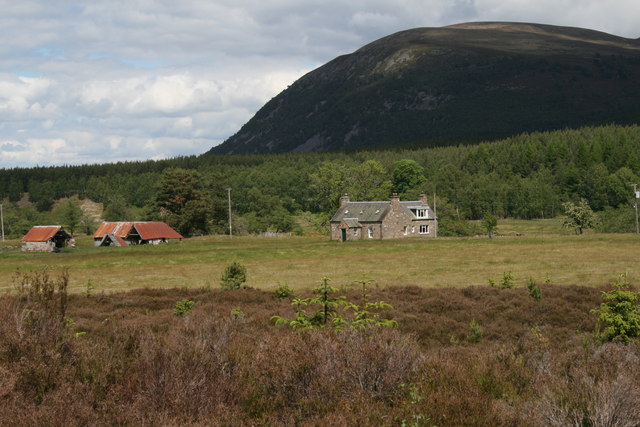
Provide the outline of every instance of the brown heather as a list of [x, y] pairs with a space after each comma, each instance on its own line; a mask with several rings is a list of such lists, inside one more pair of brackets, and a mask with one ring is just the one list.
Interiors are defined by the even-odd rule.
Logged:
[[[401, 324], [398, 330], [296, 332], [270, 325], [271, 315], [292, 315], [290, 303], [264, 291], [249, 289], [233, 291], [199, 289], [137, 290], [119, 294], [69, 295], [65, 323], [61, 323], [58, 312], [32, 320], [39, 309], [21, 297], [1, 297], [0, 306], [0, 425], [150, 425], [288, 425], [415, 425], [538, 426], [559, 425], [619, 426], [640, 424], [640, 348], [639, 343], [596, 345], [592, 338], [595, 317], [588, 311], [600, 304], [600, 289], [590, 287], [542, 285], [542, 301], [535, 302], [524, 287], [506, 290], [486, 287], [425, 289], [417, 287], [393, 287], [371, 290], [371, 299], [387, 301], [396, 307], [389, 315]], [[182, 317], [172, 314], [176, 302], [185, 299], [195, 300], [194, 310]], [[477, 344], [466, 339], [472, 319], [482, 327], [485, 334]], [[229, 312], [238, 306], [245, 316], [235, 319]], [[349, 290], [348, 297], [357, 302], [360, 294]]]

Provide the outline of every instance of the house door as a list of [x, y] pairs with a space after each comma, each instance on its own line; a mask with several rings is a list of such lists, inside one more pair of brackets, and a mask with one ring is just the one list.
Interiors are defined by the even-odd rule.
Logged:
[[345, 242], [347, 239], [347, 230], [344, 228], [341, 229], [342, 237], [342, 242]]

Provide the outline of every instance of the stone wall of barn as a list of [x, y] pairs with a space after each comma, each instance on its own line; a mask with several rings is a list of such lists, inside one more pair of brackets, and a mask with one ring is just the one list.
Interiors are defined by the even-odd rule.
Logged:
[[22, 242], [22, 251], [27, 252], [55, 252], [55, 244], [51, 240], [46, 242]]

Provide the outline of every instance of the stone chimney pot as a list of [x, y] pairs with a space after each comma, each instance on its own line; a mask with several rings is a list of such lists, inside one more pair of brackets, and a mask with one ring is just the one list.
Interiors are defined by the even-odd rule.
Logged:
[[350, 201], [349, 197], [347, 193], [345, 193], [340, 199], [340, 207], [342, 208], [346, 206], [349, 202]]

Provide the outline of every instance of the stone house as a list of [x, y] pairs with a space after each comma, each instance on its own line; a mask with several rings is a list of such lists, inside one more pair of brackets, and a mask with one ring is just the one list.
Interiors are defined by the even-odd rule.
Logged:
[[128, 246], [134, 244], [151, 244], [155, 245], [166, 242], [170, 239], [182, 239], [184, 237], [164, 222], [103, 222], [93, 236], [95, 246]]
[[62, 248], [68, 246], [73, 246], [73, 240], [71, 235], [64, 230], [62, 226], [34, 226], [21, 240], [22, 251], [27, 252], [57, 252]]
[[342, 241], [364, 239], [383, 239], [413, 237], [437, 237], [437, 219], [424, 194], [420, 194], [418, 201], [400, 201], [398, 194], [393, 194], [390, 201], [376, 201], [354, 202], [350, 201], [348, 195], [341, 196], [340, 207], [330, 220], [331, 232], [331, 240], [337, 240]]

